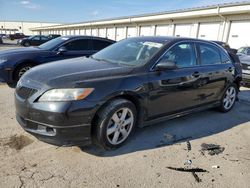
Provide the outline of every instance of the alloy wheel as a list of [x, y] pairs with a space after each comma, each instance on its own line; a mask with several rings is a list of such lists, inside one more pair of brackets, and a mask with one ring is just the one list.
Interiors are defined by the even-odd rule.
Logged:
[[224, 97], [223, 101], [223, 105], [226, 110], [228, 110], [234, 105], [236, 98], [236, 93], [237, 93], [235, 88], [232, 86], [230, 86], [227, 90]]
[[130, 109], [128, 108], [122, 108], [120, 109], [114, 113], [109, 121], [109, 124], [108, 124], [106, 133], [108, 141], [112, 144], [115, 145], [117, 145], [121, 143], [126, 140], [126, 139], [129, 135], [132, 129], [134, 121], [134, 115]]
[[21, 78], [25, 72], [26, 72], [30, 69], [32, 68], [30, 66], [26, 66], [26, 67], [21, 68], [18, 74], [18, 77]]

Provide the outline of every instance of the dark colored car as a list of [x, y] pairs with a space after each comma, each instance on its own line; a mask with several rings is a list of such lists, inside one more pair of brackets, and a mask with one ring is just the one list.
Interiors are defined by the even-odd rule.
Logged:
[[114, 43], [114, 41], [102, 38], [97, 37], [79, 36], [70, 36], [66, 37], [60, 37], [49, 41], [37, 47], [33, 47], [13, 49], [2, 51], [0, 51], [0, 81], [8, 83], [11, 86], [15, 85], [16, 83], [25, 72], [34, 66], [54, 61], [83, 56], [89, 56], [110, 45]]
[[47, 36], [48, 38], [52, 39], [57, 38], [62, 36], [58, 34], [51, 34]]
[[39, 66], [27, 72], [18, 83], [15, 93], [16, 117], [21, 126], [29, 133], [46, 142], [57, 145], [80, 145], [89, 144], [92, 139], [99, 145], [107, 149], [118, 147], [123, 144], [136, 126], [141, 127], [153, 123], [209, 108], [217, 107], [223, 112], [228, 112], [233, 108], [239, 87], [236, 82], [235, 66], [226, 51], [221, 47], [213, 43], [196, 39], [161, 37], [137, 37], [123, 40], [104, 49], [89, 58], [77, 58]]
[[48, 40], [52, 40], [49, 37], [41, 35], [36, 35], [34, 36], [29, 36], [31, 37], [21, 39], [17, 41], [17, 45], [18, 43], [19, 45], [27, 47], [32, 46], [38, 46], [44, 43], [50, 41]]
[[12, 40], [25, 38], [28, 36], [26, 36], [22, 33], [14, 33], [16, 34], [12, 34], [8, 35], [9, 39]]
[[3, 44], [3, 41], [1, 35], [0, 38], [0, 44]]

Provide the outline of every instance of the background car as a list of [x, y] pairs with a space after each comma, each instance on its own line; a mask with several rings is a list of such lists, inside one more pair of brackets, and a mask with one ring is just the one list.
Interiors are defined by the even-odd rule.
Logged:
[[34, 66], [50, 62], [55, 61], [83, 56], [89, 56], [110, 45], [116, 42], [114, 41], [103, 38], [96, 37], [82, 36], [70, 36], [66, 37], [61, 37], [53, 39], [37, 47], [21, 48], [6, 50], [0, 52], [0, 81], [8, 83], [10, 86], [14, 86], [23, 74], [28, 70]]
[[52, 39], [57, 38], [62, 36], [58, 34], [51, 34], [47, 36], [48, 38]]
[[10, 40], [20, 39], [28, 37], [29, 36], [27, 36], [22, 33], [16, 33], [14, 34], [9, 34], [8, 37]]
[[250, 47], [242, 47], [238, 49], [237, 54], [239, 56], [250, 56]]
[[2, 38], [6, 38], [7, 37], [6, 34], [0, 34], [1, 39]]
[[250, 85], [250, 55], [241, 55], [243, 56], [239, 56], [241, 62], [242, 68], [242, 72], [243, 84], [248, 85]]
[[89, 58], [76, 58], [36, 67], [26, 73], [18, 83], [15, 94], [17, 119], [20, 125], [27, 131], [43, 141], [57, 145], [83, 145], [92, 141], [105, 149], [117, 148], [125, 142], [136, 126], [143, 126], [165, 120], [210, 108], [218, 108], [223, 112], [228, 112], [233, 108], [239, 90], [239, 86], [236, 80], [238, 76], [235, 71], [235, 65], [231, 60], [226, 50], [214, 43], [196, 39], [165, 37], [137, 37], [123, 40], [104, 49]]
[[0, 44], [3, 44], [3, 41], [1, 35], [0, 38]]
[[17, 41], [17, 45], [18, 43], [19, 45], [27, 47], [32, 46], [38, 46], [44, 43], [49, 41], [50, 40], [52, 39], [46, 36], [40, 35], [34, 35], [36, 36], [31, 36], [27, 38], [20, 39]]
[[250, 47], [242, 47], [238, 49], [237, 54], [240, 60], [242, 67], [242, 72], [243, 84], [249, 85], [250, 83]]

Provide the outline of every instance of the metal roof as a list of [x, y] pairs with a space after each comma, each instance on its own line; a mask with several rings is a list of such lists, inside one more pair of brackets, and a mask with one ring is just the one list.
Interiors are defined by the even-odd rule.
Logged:
[[226, 3], [220, 4], [216, 4], [204, 6], [195, 7], [191, 8], [180, 9], [174, 10], [165, 11], [153, 13], [149, 13], [137, 15], [127, 16], [117, 17], [105, 19], [91, 20], [83, 22], [78, 22], [66, 24], [62, 24], [50, 26], [46, 26], [37, 28], [32, 28], [31, 30], [47, 28], [59, 27], [66, 26], [68, 27], [76, 25], [93, 23], [94, 22], [99, 22], [112, 21], [137, 18], [153, 16], [165, 15], [169, 14], [182, 13], [196, 11], [212, 9], [218, 8], [222, 8], [236, 6], [250, 5], [250, 1], [238, 1], [236, 2]]

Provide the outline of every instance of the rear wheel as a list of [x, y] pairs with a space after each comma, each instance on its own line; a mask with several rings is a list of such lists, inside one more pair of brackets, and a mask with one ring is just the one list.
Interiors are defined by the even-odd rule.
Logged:
[[230, 85], [226, 90], [222, 98], [220, 108], [219, 106], [220, 111], [225, 112], [227, 112], [231, 110], [235, 104], [236, 98], [237, 98], [237, 94], [238, 94], [236, 85]]
[[103, 109], [98, 114], [99, 118], [96, 125], [96, 129], [95, 133], [97, 144], [101, 146], [106, 149], [118, 148], [120, 146], [126, 141], [131, 134], [135, 126], [137, 117], [136, 109], [133, 103], [125, 99], [117, 99], [113, 101], [112, 101]]
[[29, 42], [25, 42], [24, 45], [25, 47], [29, 47], [30, 45], [30, 43]]

